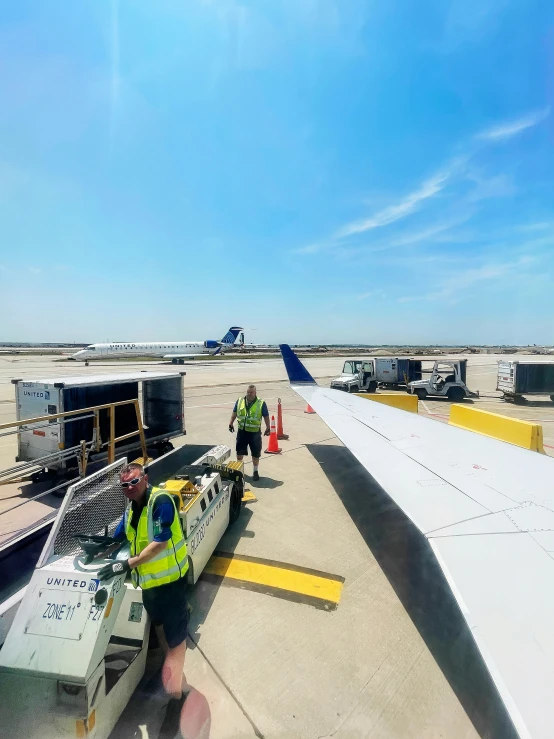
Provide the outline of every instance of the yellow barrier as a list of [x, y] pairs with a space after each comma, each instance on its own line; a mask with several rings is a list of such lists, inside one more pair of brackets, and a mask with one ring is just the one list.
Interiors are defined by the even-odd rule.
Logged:
[[355, 393], [355, 395], [403, 410], [414, 413], [418, 413], [418, 399], [416, 395], [397, 393]]
[[542, 425], [517, 419], [463, 405], [453, 404], [450, 410], [449, 424], [513, 444], [529, 450], [544, 453]]

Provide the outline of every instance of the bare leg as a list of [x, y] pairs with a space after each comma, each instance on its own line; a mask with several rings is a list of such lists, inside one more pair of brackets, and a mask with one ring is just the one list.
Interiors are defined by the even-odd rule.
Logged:
[[243, 459], [243, 455], [238, 455], [237, 453], [237, 459], [238, 461], [242, 461]]
[[257, 458], [253, 456], [252, 457], [253, 466], [256, 468], [258, 468], [260, 459], [259, 457]]
[[171, 698], [180, 699], [183, 693], [183, 685], [186, 684], [186, 678], [184, 674], [184, 667], [186, 652], [186, 640], [176, 647], [168, 649], [162, 670], [162, 681], [166, 692]]

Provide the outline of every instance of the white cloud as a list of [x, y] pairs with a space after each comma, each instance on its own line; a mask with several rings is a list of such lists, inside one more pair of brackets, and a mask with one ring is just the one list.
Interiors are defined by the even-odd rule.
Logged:
[[546, 108], [540, 111], [534, 111], [516, 120], [508, 122], [501, 123], [478, 134], [475, 137], [482, 140], [495, 141], [508, 139], [522, 132], [527, 129], [535, 126], [542, 121], [549, 115], [550, 109]]
[[291, 253], [300, 254], [314, 254], [320, 252], [324, 247], [320, 244], [315, 243], [306, 246], [291, 250]]
[[335, 236], [337, 238], [343, 238], [387, 225], [403, 218], [415, 211], [422, 202], [434, 196], [442, 190], [450, 176], [450, 172], [442, 172], [423, 182], [417, 190], [407, 196], [397, 204], [389, 206], [368, 219], [352, 222], [339, 230]]
[[361, 293], [356, 296], [358, 300], [364, 300], [372, 297], [377, 298], [386, 298], [386, 293], [381, 289], [377, 289]]
[[492, 285], [502, 280], [505, 287], [509, 286], [516, 280], [520, 280], [524, 269], [537, 261], [534, 256], [524, 255], [517, 259], [503, 262], [491, 262], [463, 270], [458, 269], [453, 273], [445, 277], [435, 290], [426, 294], [423, 290], [419, 295], [400, 297], [397, 302], [406, 302], [420, 300], [428, 301], [454, 298], [461, 294], [467, 296], [467, 292], [479, 284], [488, 283]]

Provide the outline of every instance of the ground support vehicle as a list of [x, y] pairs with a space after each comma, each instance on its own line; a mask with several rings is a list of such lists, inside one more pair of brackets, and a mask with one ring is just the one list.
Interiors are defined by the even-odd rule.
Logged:
[[[125, 500], [119, 484], [119, 471], [126, 462], [125, 457], [71, 486], [56, 519], [32, 577], [20, 601], [12, 605], [12, 624], [0, 653], [0, 735], [16, 739], [72, 739], [76, 736], [94, 739], [107, 739], [145, 670], [150, 624], [142, 603], [142, 593], [121, 576], [101, 584], [96, 576], [101, 566], [114, 559], [128, 559], [128, 544], [118, 545], [110, 538], [125, 510]], [[175, 497], [187, 543], [189, 562], [188, 578], [191, 584], [196, 582], [226, 529], [240, 514], [243, 491], [243, 473], [239, 463], [228, 461], [231, 450], [225, 446], [217, 446], [190, 465], [186, 447], [174, 450], [154, 461], [147, 468], [152, 484], [164, 486]]]
[[377, 388], [377, 381], [375, 371], [375, 364], [372, 358], [367, 360], [348, 360], [344, 362], [343, 369], [340, 376], [331, 381], [331, 388], [353, 393], [358, 392], [375, 392]]
[[474, 397], [479, 394], [470, 391], [466, 384], [467, 360], [439, 360], [434, 362], [428, 378], [410, 382], [407, 387], [407, 392], [417, 395], [419, 399], [423, 400], [428, 397], [440, 397], [456, 402], [461, 402], [464, 398]]

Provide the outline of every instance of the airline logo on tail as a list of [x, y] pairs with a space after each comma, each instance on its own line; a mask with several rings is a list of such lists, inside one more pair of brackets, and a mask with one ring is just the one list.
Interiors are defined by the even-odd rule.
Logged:
[[231, 327], [224, 337], [221, 340], [221, 344], [228, 345], [233, 345], [239, 333], [244, 330], [240, 327]]

